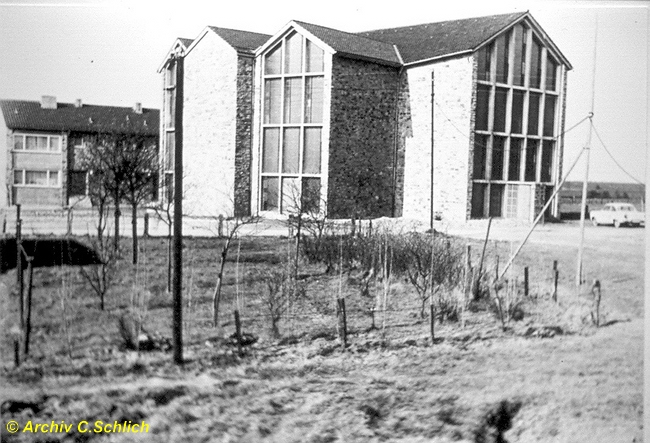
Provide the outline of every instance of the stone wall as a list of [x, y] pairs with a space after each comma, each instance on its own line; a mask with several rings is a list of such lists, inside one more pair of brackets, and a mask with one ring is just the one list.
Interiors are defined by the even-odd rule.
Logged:
[[237, 62], [237, 97], [236, 120], [235, 163], [234, 210], [236, 216], [245, 216], [250, 215], [251, 197], [252, 132], [253, 116], [253, 98], [254, 86], [253, 82], [254, 68], [254, 58], [239, 55]]
[[332, 76], [328, 182], [328, 211], [331, 218], [392, 216], [394, 212], [396, 144], [396, 107], [399, 69], [337, 56], [332, 61]]

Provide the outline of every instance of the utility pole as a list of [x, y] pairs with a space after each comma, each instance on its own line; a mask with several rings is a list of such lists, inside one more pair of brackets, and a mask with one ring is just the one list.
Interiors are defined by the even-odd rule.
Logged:
[[583, 182], [580, 224], [580, 241], [579, 245], [575, 279], [576, 289], [579, 290], [583, 280], [583, 264], [584, 242], [584, 237], [586, 210], [587, 190], [589, 175], [590, 152], [593, 127], [593, 120], [595, 100], [595, 88], [596, 72], [597, 50], [598, 24], [597, 11], [596, 14], [595, 35], [594, 42], [594, 49], [592, 77], [592, 86], [591, 109], [589, 116], [590, 123], [587, 143], [584, 149], [586, 150], [586, 159], [585, 174]]
[[182, 206], [183, 184], [182, 180], [183, 174], [183, 130], [183, 57], [179, 54], [174, 57], [176, 77], [176, 90], [174, 107], [175, 111], [175, 119], [174, 123], [175, 135], [174, 168], [174, 203], [173, 226], [173, 239], [172, 243], [173, 251], [173, 279], [172, 283], [173, 305], [173, 359], [175, 364], [179, 365], [183, 364], [182, 316]]

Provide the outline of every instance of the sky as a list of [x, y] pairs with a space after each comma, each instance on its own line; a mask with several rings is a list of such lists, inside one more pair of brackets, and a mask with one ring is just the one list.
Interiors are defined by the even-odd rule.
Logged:
[[[86, 104], [130, 106], [139, 101], [145, 107], [160, 108], [162, 104], [162, 84], [158, 69], [176, 37], [194, 38], [208, 25], [274, 34], [289, 21], [295, 19], [352, 32], [528, 10], [574, 66], [568, 77], [566, 124], [567, 129], [585, 118], [593, 110], [593, 124], [598, 136], [592, 134], [589, 167], [589, 181], [645, 182], [648, 141], [648, 111], [650, 3], [637, 1], [598, 2], [564, 1], [516, 1], [498, 0], [483, 2], [459, 0], [444, 4], [414, 0], [333, 0], [326, 2], [248, 0], [244, 2], [231, 1], [167, 0], [152, 1], [138, 0], [0, 0], [0, 45], [3, 55], [0, 65], [0, 99], [39, 100], [42, 95], [55, 95], [59, 102], [72, 102], [80, 98]], [[565, 135], [565, 172], [589, 141], [589, 125], [586, 121]], [[568, 179], [583, 180], [586, 163], [584, 154]], [[617, 166], [602, 146], [599, 137], [621, 167]]]

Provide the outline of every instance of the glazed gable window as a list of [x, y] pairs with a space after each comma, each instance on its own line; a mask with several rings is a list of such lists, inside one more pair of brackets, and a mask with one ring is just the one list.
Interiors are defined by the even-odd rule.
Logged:
[[324, 95], [324, 51], [298, 33], [292, 31], [263, 56], [263, 70], [262, 144], [260, 182], [260, 210], [285, 213], [318, 209], [320, 200], [322, 139]]
[[518, 23], [476, 52], [477, 74], [473, 153], [473, 182], [472, 217], [504, 216], [510, 205], [505, 200], [515, 198], [520, 184], [530, 188], [530, 182], [552, 186], [556, 177], [556, 145], [558, 133], [559, 93], [560, 88], [558, 82], [560, 63], [551, 50], [544, 46], [542, 38], [527, 23]]

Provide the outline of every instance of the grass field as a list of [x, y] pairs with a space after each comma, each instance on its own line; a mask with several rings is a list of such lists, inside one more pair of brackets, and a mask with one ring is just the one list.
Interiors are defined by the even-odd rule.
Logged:
[[[275, 237], [246, 237], [232, 245], [226, 267], [220, 327], [211, 326], [211, 304], [221, 240], [208, 237], [184, 240], [184, 367], [173, 366], [169, 351], [136, 352], [123, 349], [117, 318], [137, 305], [145, 317], [144, 326], [152, 335], [171, 337], [171, 297], [166, 291], [166, 240], [157, 237], [142, 241], [138, 269], [131, 266], [126, 253], [102, 312], [98, 298], [74, 268], [40, 268], [35, 273], [33, 342], [30, 358], [14, 369], [11, 334], [5, 332], [1, 343], [2, 379], [0, 383], [0, 400], [31, 401], [38, 409], [3, 410], [2, 421], [75, 423], [72, 431], [38, 436], [21, 432], [11, 434], [2, 426], [2, 441], [176, 441], [365, 442], [370, 441], [497, 442], [502, 428], [509, 442], [640, 442], [642, 438], [643, 229], [589, 228], [585, 256], [588, 279], [597, 278], [603, 283], [603, 326], [595, 328], [589, 318], [592, 307], [588, 284], [578, 296], [573, 286], [575, 251], [573, 226], [553, 225], [524, 247], [511, 272], [519, 277], [519, 292], [523, 292], [523, 267], [530, 267], [530, 296], [522, 301], [523, 317], [503, 328], [488, 300], [465, 312], [465, 327], [455, 320], [436, 324], [436, 342], [431, 344], [429, 319], [420, 317], [419, 303], [411, 286], [404, 280], [393, 280], [385, 312], [375, 312], [376, 329], [371, 329], [374, 298], [360, 294], [361, 273], [354, 269], [326, 274], [322, 265], [302, 263], [299, 270], [306, 294], [280, 319], [280, 337], [273, 337], [264, 303], [264, 285], [246, 283], [249, 271], [281, 268], [291, 241]], [[80, 433], [75, 426], [81, 421], [149, 423], [149, 433]], [[12, 272], [2, 276], [2, 329], [9, 332], [15, 327], [17, 304], [11, 293], [16, 275]], [[241, 357], [229, 338], [234, 331], [233, 309], [241, 311], [244, 332], [260, 337]], [[489, 243], [483, 269], [493, 275], [498, 257], [501, 267], [514, 246], [509, 240]], [[337, 336], [336, 297], [345, 296], [350, 345], [344, 350]], [[558, 304], [551, 300], [551, 261], [560, 261]], [[474, 265], [478, 264], [481, 241], [451, 238], [460, 249], [471, 243]]]

